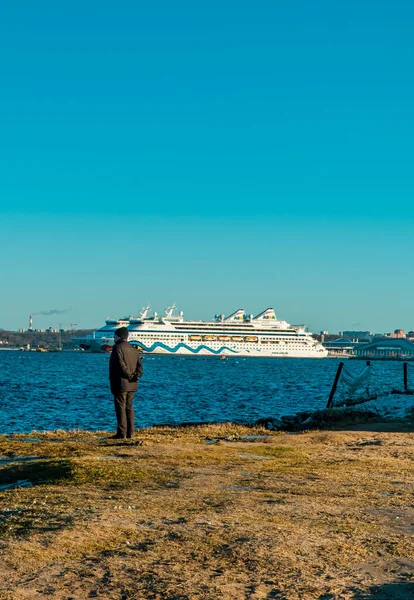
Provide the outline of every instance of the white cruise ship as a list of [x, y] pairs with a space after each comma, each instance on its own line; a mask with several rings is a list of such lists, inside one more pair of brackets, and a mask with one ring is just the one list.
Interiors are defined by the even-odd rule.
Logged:
[[118, 320], [107, 320], [104, 326], [83, 338], [73, 338], [74, 342], [84, 350], [92, 352], [110, 352], [114, 342], [114, 331], [120, 327], [127, 327], [129, 331], [129, 342], [148, 354], [187, 355], [194, 356], [221, 356], [323, 358], [327, 356], [327, 350], [306, 331], [304, 326], [293, 326], [282, 320], [278, 320], [273, 309], [269, 308], [255, 316], [240, 309], [228, 316], [218, 315], [211, 321], [189, 321], [184, 319], [183, 311], [176, 315], [174, 304], [161, 316], [154, 312], [152, 317], [148, 317], [149, 307], [142, 309], [138, 317], [130, 317]]

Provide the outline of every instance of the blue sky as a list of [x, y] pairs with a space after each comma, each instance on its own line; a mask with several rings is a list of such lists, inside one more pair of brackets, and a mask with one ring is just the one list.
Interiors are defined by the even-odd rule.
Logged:
[[414, 5], [407, 1], [296, 2], [159, 2], [155, 5], [139, 2], [23, 2], [2, 7], [0, 23], [0, 149], [1, 263], [0, 328], [24, 327], [30, 312], [69, 309], [64, 315], [37, 318], [37, 327], [62, 323], [99, 326], [106, 317], [132, 313], [149, 301], [158, 312], [174, 300], [189, 318], [206, 318], [241, 307], [252, 313], [272, 305], [280, 317], [321, 330], [414, 328], [412, 261], [414, 253], [413, 221], [414, 93], [412, 28]]

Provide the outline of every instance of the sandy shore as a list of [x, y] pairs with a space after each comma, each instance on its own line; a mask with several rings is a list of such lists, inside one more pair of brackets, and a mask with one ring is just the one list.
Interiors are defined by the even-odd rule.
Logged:
[[0, 479], [3, 486], [22, 485], [0, 490], [0, 599], [74, 598], [187, 600], [248, 599], [405, 599], [414, 598], [414, 513], [413, 426], [407, 421], [354, 425], [346, 431], [319, 431], [291, 434], [227, 425], [172, 429], [156, 428], [140, 431], [132, 444], [108, 439], [109, 433], [63, 432], [25, 436], [0, 436]]

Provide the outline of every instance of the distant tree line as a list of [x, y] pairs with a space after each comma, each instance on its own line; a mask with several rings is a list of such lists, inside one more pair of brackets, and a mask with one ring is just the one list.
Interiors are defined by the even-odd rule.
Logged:
[[29, 343], [31, 348], [56, 349], [60, 347], [65, 350], [77, 348], [71, 340], [72, 337], [82, 337], [92, 332], [94, 330], [77, 330], [54, 332], [42, 332], [28, 331], [23, 333], [12, 331], [0, 330], [0, 347], [18, 348], [22, 347], [26, 348]]

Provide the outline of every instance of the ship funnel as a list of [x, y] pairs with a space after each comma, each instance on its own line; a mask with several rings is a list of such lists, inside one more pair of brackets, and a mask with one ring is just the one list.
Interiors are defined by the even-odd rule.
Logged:
[[253, 319], [258, 320], [276, 320], [276, 316], [275, 312], [273, 308], [268, 308]]
[[243, 321], [245, 317], [245, 311], [242, 309], [238, 309], [237, 311], [233, 313], [224, 320], [226, 321]]

